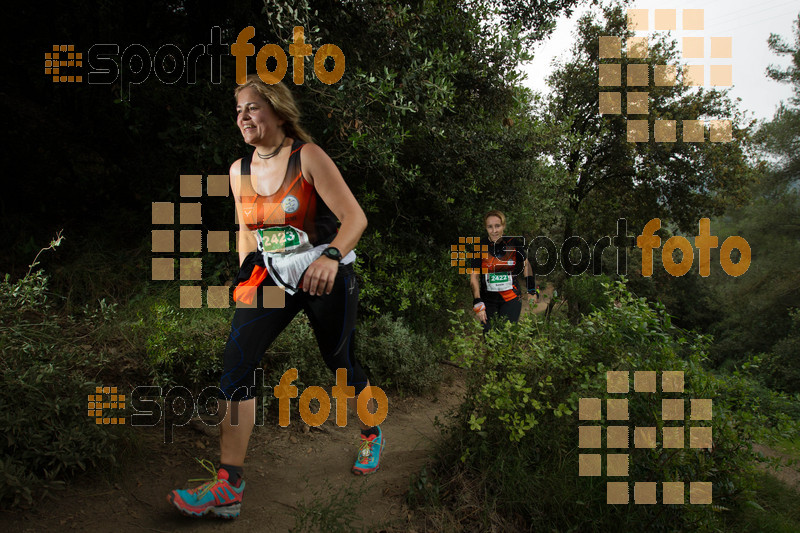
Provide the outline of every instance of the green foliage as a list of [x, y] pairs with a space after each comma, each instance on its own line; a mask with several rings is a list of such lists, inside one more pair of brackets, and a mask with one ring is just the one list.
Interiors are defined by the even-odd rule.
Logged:
[[712, 308], [718, 319], [709, 329], [717, 339], [712, 354], [719, 365], [741, 364], [750, 355], [763, 353], [763, 380], [771, 385], [785, 391], [800, 392], [797, 366], [797, 319], [792, 317], [792, 309], [800, 308], [800, 271], [796, 259], [800, 254], [800, 149], [800, 17], [794, 21], [794, 44], [790, 45], [774, 34], [769, 39], [770, 48], [778, 54], [790, 56], [792, 63], [787, 69], [770, 68], [767, 74], [775, 80], [791, 84], [795, 95], [782, 105], [772, 120], [761, 125], [756, 136], [762, 153], [766, 160], [760, 163], [761, 180], [749, 190], [752, 198], [749, 204], [731, 210], [714, 225], [719, 228], [720, 242], [729, 235], [740, 235], [748, 240], [752, 252], [750, 269], [742, 276], [734, 280], [723, 274], [710, 277], [713, 290]]
[[[145, 344], [147, 351], [148, 361], [153, 365], [163, 365], [171, 368], [174, 363], [173, 356], [178, 350], [180, 339], [176, 337], [182, 330], [178, 312], [171, 306], [167, 304], [155, 304], [152, 310], [153, 321], [148, 325], [151, 332], [148, 336]], [[144, 320], [140, 318], [139, 326], [144, 326]]]
[[[800, 351], [800, 326], [800, 312], [794, 310], [792, 314], [793, 326], [789, 334], [775, 344], [771, 353], [763, 353], [749, 356], [741, 366], [741, 371], [736, 369], [735, 374], [741, 374], [758, 383], [757, 391], [767, 394], [770, 399], [786, 397], [790, 394], [800, 395], [800, 370], [797, 363], [797, 355]], [[800, 420], [800, 408], [792, 414]], [[789, 407], [794, 404], [788, 402]]]
[[[776, 417], [772, 403], [752, 402], [753, 381], [740, 375], [727, 379], [711, 375], [701, 364], [707, 358], [708, 340], [675, 328], [661, 305], [651, 305], [629, 293], [622, 282], [606, 286], [606, 297], [618, 305], [605, 306], [583, 316], [576, 325], [564, 320], [543, 321], [532, 315], [489, 334], [484, 343], [461, 322], [455, 322], [450, 354], [470, 369], [467, 398], [442, 449], [438, 475], [442, 488], [464, 475], [471, 480], [473, 490], [491, 497], [483, 509], [522, 520], [525, 528], [583, 531], [646, 528], [650, 531], [709, 530], [719, 526], [719, 515], [713, 509], [736, 508], [750, 499], [753, 487], [749, 477], [752, 439], [771, 434], [794, 434], [798, 428], [788, 415]], [[685, 376], [684, 398], [713, 398], [713, 419], [709, 422], [686, 421], [679, 423], [661, 421], [661, 399], [675, 396], [660, 392], [629, 394], [629, 419], [624, 425], [657, 428], [682, 424], [687, 437], [692, 426], [712, 426], [714, 449], [646, 449], [630, 447], [630, 480], [667, 481], [705, 480], [713, 483], [714, 506], [608, 506], [605, 501], [605, 479], [578, 476], [578, 446], [577, 421], [578, 399], [615, 397], [606, 393], [605, 371], [613, 370], [683, 371]], [[487, 514], [476, 519], [485, 525], [495, 518]], [[596, 423], [602, 426], [621, 425], [604, 419]]]
[[562, 295], [569, 303], [570, 317], [573, 321], [577, 321], [581, 314], [587, 314], [596, 309], [602, 309], [612, 303], [603, 285], [608, 285], [611, 281], [609, 277], [605, 275], [596, 276], [588, 274], [579, 275], [568, 278], [563, 284], [562, 291]]
[[757, 442], [775, 444], [781, 442], [791, 442], [800, 438], [800, 395], [796, 394], [794, 396], [769, 389], [760, 382], [760, 375], [758, 357], [754, 357], [742, 366], [742, 370], [738, 370], [721, 381], [718, 389], [720, 394], [724, 395], [731, 407], [737, 411], [739, 419], [751, 425], [752, 439]]
[[800, 310], [794, 310], [792, 314], [792, 326], [788, 335], [774, 344], [772, 352], [765, 362], [764, 371], [767, 383], [770, 387], [779, 390], [800, 393], [800, 365], [798, 359], [800, 352]]
[[[552, 92], [545, 100], [533, 106], [535, 115], [543, 117], [542, 127], [554, 141], [544, 147], [562, 178], [553, 182], [558, 231], [553, 232], [556, 241], [578, 235], [590, 243], [616, 232], [618, 220], [624, 217], [630, 230], [636, 231], [654, 217], [684, 233], [695, 231], [700, 218], [721, 214], [728, 207], [745, 200], [756, 174], [745, 155], [751, 139], [751, 127], [726, 92], [693, 88], [684, 85], [662, 86], [650, 75], [642, 89], [648, 96], [649, 142], [629, 142], [626, 114], [600, 114], [598, 106], [598, 64], [623, 64], [622, 72], [629, 72], [637, 65], [652, 73], [656, 65], [681, 64], [679, 47], [667, 33], [648, 37], [647, 58], [636, 58], [628, 53], [626, 43], [635, 34], [627, 28], [624, 3], [613, 3], [580, 19], [571, 57], [559, 64], [548, 80]], [[662, 272], [656, 271], [657, 280], [635, 280], [637, 293], [647, 295], [666, 304], [682, 325], [693, 327], [707, 326], [713, 315], [708, 311], [701, 291], [693, 291], [701, 280], [693, 273], [678, 280]], [[653, 136], [653, 119], [688, 120], [703, 120], [709, 117], [731, 117], [734, 141], [726, 143], [691, 143], [683, 141], [679, 128], [675, 142], [656, 142]], [[552, 280], [559, 292], [570, 291], [574, 298], [566, 297], [572, 321], [590, 308], [579, 308], [586, 296], [570, 279], [570, 287], [565, 287], [566, 279], [558, 270]], [[613, 60], [599, 57], [599, 38], [604, 35], [620, 36], [623, 43], [621, 57]], [[616, 265], [606, 264], [602, 271], [613, 272]]]
[[406, 249], [383, 238], [380, 233], [368, 231], [362, 238], [358, 247], [359, 259], [355, 265], [360, 287], [359, 305], [367, 316], [380, 317], [388, 313], [401, 318], [415, 330], [436, 335], [447, 323], [442, 317], [444, 310], [454, 307], [462, 289], [458, 284], [462, 279], [455, 275], [449, 261], [449, 248], [442, 247], [442, 251], [432, 252], [433, 245], [428, 243], [423, 250], [418, 247]]
[[294, 513], [295, 525], [292, 531], [299, 533], [350, 533], [356, 531], [369, 531], [374, 530], [363, 525], [356, 528], [357, 509], [363, 496], [369, 488], [363, 482], [359, 487], [353, 488], [346, 484], [337, 488], [331, 482], [326, 480], [324, 486], [312, 490], [313, 497], [310, 502], [299, 503]]
[[149, 299], [145, 309], [137, 312], [137, 318], [131, 324], [133, 335], [132, 341], [135, 345], [144, 347], [143, 357], [155, 384], [162, 387], [180, 385], [195, 389], [204, 387], [217, 381], [222, 367], [221, 355], [223, 346], [230, 329], [231, 311], [227, 310], [206, 309], [200, 310], [181, 309], [176, 302], [176, 294], [168, 294]]
[[357, 356], [362, 365], [366, 367], [372, 384], [396, 390], [401, 393], [412, 394], [420, 394], [434, 389], [440, 378], [439, 355], [427, 338], [408, 327], [403, 319], [394, 319], [389, 313], [370, 320], [364, 320], [357, 330]]
[[797, 146], [800, 141], [800, 13], [793, 21], [794, 41], [791, 45], [777, 34], [771, 34], [768, 40], [769, 48], [778, 55], [790, 57], [791, 63], [785, 70], [771, 65], [767, 70], [768, 76], [776, 81], [791, 85], [793, 95], [788, 101], [781, 104], [772, 121], [764, 124], [759, 132], [759, 138], [764, 144], [764, 148], [779, 158], [776, 170], [779, 178], [786, 183], [796, 182], [800, 174], [800, 151]]
[[[641, 276], [641, 254], [636, 252], [629, 254], [629, 270], [632, 274], [627, 286], [637, 295], [645, 297], [650, 301], [662, 303], [668, 314], [672, 316], [676, 326], [686, 329], [694, 329], [706, 333], [710, 326], [720, 318], [713, 306], [713, 291], [711, 281], [699, 275], [696, 257], [692, 269], [683, 276], [676, 277], [667, 272], [663, 265], [661, 253], [657, 251], [653, 255], [653, 275], [649, 277]], [[657, 232], [664, 242], [672, 236], [668, 231]], [[719, 264], [712, 261], [712, 269], [720, 270]], [[688, 239], [692, 239], [692, 235], [683, 235]], [[712, 234], [717, 232], [712, 229]]]
[[409, 489], [406, 495], [406, 502], [413, 506], [424, 505], [435, 506], [440, 504], [441, 492], [441, 488], [437, 479], [430, 476], [427, 467], [423, 466], [417, 474], [412, 475], [409, 481]]
[[[87, 416], [87, 395], [95, 393], [97, 368], [108, 362], [106, 356], [85, 343], [86, 337], [115, 315], [113, 308], [102, 303], [101, 308], [82, 317], [63, 316], [52, 306], [48, 284], [48, 276], [41, 270], [32, 271], [35, 261], [27, 275], [13, 282], [7, 274], [0, 284], [0, 425], [5, 429], [0, 444], [0, 504], [13, 507], [32, 504], [35, 500], [53, 490], [62, 487], [65, 480], [90, 468], [107, 468], [117, 463], [119, 454], [129, 443], [120, 426], [96, 425], [94, 419]], [[61, 241], [58, 237], [49, 248], [57, 246]]]
[[730, 516], [725, 517], [725, 530], [746, 533], [794, 533], [800, 530], [800, 508], [797, 504], [798, 495], [796, 490], [767, 473], [756, 474], [756, 481], [758, 489], [757, 496], [753, 501], [739, 509]]
[[743, 199], [751, 175], [744, 153], [745, 144], [749, 136], [749, 127], [726, 93], [713, 90], [696, 89], [679, 84], [668, 87], [656, 85], [652, 75], [643, 89], [649, 96], [649, 116], [679, 121], [703, 119], [707, 117], [730, 117], [733, 124], [733, 143], [683, 143], [679, 129], [677, 142], [655, 142], [651, 122], [649, 142], [627, 142], [626, 114], [598, 114], [597, 64], [610, 63], [627, 65], [646, 64], [649, 72], [653, 72], [653, 65], [678, 64], [680, 60], [677, 44], [666, 34], [649, 39], [647, 59], [632, 58], [623, 48], [621, 59], [606, 60], [599, 57], [599, 36], [604, 35], [619, 35], [624, 41], [634, 35], [626, 26], [625, 7], [620, 3], [603, 9], [601, 21], [592, 12], [581, 18], [571, 58], [559, 66], [549, 79], [552, 95], [540, 111], [558, 142], [551, 145], [551, 154], [569, 178], [561, 195], [564, 217], [564, 238], [577, 234], [594, 238], [612, 232], [619, 217], [627, 218], [629, 226], [641, 227], [649, 220], [656, 217], [674, 222], [685, 232], [695, 227], [699, 218], [720, 213], [733, 199]]
[[717, 271], [709, 280], [713, 292], [711, 304], [717, 315], [717, 321], [709, 328], [717, 339], [713, 354], [716, 361], [742, 362], [749, 354], [773, 351], [775, 343], [789, 335], [792, 325], [790, 309], [800, 307], [800, 272], [794, 259], [800, 252], [800, 226], [792, 223], [800, 213], [800, 194], [794, 191], [772, 193], [763, 188], [751, 205], [730, 213], [717, 223], [721, 241], [729, 235], [740, 235], [749, 240], [752, 252], [750, 269], [737, 280]]

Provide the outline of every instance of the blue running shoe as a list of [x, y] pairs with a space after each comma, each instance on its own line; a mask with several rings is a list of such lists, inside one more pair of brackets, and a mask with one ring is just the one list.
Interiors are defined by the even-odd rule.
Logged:
[[[240, 479], [238, 485], [234, 486], [228, 480], [228, 472], [222, 468], [216, 473], [212, 462], [205, 460], [200, 460], [201, 465], [215, 476], [198, 487], [191, 489], [173, 490], [167, 497], [168, 502], [175, 506], [183, 515], [199, 517], [209, 513], [214, 516], [230, 519], [238, 517], [240, 513], [242, 497], [245, 484], [244, 480]], [[192, 479], [191, 481], [202, 481], [202, 479]]]
[[376, 426], [377, 434], [366, 437], [361, 434], [361, 444], [356, 461], [352, 469], [353, 473], [359, 475], [369, 474], [375, 472], [379, 467], [380, 456], [385, 442], [380, 427]]

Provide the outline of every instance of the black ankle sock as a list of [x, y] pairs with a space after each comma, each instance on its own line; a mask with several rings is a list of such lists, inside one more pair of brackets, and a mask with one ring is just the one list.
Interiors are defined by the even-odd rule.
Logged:
[[377, 425], [376, 427], [372, 427], [365, 429], [361, 429], [361, 434], [366, 437], [372, 436], [373, 435], [377, 436], [378, 434], [378, 430]]
[[236, 466], [224, 464], [220, 464], [220, 468], [226, 471], [229, 477], [228, 481], [233, 485], [237, 485], [239, 481], [242, 477], [243, 472], [243, 468], [240, 466]]

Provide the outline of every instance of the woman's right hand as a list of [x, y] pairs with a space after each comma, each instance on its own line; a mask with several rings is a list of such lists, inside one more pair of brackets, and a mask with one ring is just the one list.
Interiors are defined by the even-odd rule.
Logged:
[[486, 309], [485, 305], [477, 296], [473, 301], [473, 311], [481, 322], [485, 324], [487, 319], [485, 308]]

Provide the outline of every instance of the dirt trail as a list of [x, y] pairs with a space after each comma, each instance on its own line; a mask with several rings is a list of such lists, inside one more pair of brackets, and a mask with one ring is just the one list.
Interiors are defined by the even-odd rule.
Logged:
[[245, 473], [247, 483], [240, 517], [231, 522], [207, 517], [196, 519], [182, 516], [165, 501], [169, 490], [197, 485], [186, 479], [206, 477], [206, 473], [193, 458], [198, 457], [217, 461], [218, 445], [215, 439], [187, 426], [175, 429], [175, 443], [161, 443], [162, 434], [150, 429], [143, 436], [150, 457], [129, 466], [117, 482], [79, 482], [32, 510], [0, 513], [0, 530], [8, 532], [71, 531], [111, 531], [123, 533], [145, 531], [249, 531], [286, 532], [295, 526], [294, 514], [300, 505], [315, 500], [325, 505], [344, 489], [363, 494], [356, 509], [360, 519], [356, 524], [389, 531], [407, 531], [409, 518], [403, 501], [411, 479], [428, 460], [439, 433], [433, 421], [459, 404], [464, 394], [460, 369], [441, 364], [442, 382], [438, 393], [426, 397], [400, 398], [389, 395], [389, 414], [383, 425], [386, 445], [379, 472], [366, 476], [355, 476], [350, 472], [358, 447], [358, 424], [352, 412], [347, 428], [338, 428], [329, 420], [321, 428], [303, 431], [303, 424], [295, 414], [288, 428], [271, 425], [258, 428], [251, 439]]
[[[251, 439], [245, 471], [247, 485], [240, 517], [232, 521], [206, 517], [197, 519], [182, 516], [165, 501], [171, 489], [196, 486], [187, 479], [208, 477], [194, 457], [218, 461], [218, 439], [211, 430], [199, 431], [189, 426], [175, 428], [174, 443], [164, 444], [162, 428], [130, 428], [139, 432], [148, 455], [143, 459], [132, 459], [124, 472], [113, 481], [84, 479], [70, 485], [68, 489], [26, 511], [0, 512], [0, 530], [6, 532], [72, 531], [157, 532], [222, 530], [284, 532], [295, 526], [295, 516], [300, 506], [314, 502], [325, 504], [348, 491], [361, 496], [354, 525], [389, 531], [407, 531], [411, 526], [404, 499], [411, 478], [428, 462], [439, 432], [434, 423], [462, 401], [464, 393], [462, 370], [441, 364], [441, 387], [435, 395], [404, 398], [389, 395], [389, 414], [383, 425], [386, 445], [379, 472], [368, 476], [355, 476], [350, 472], [358, 447], [358, 422], [353, 412], [346, 428], [335, 427], [333, 417], [319, 429], [309, 429], [294, 413], [290, 427], [281, 429], [273, 419], [272, 424], [256, 429]], [[553, 287], [548, 284], [533, 312], [543, 313], [552, 294]], [[522, 312], [531, 311], [525, 298]]]
[[773, 458], [777, 457], [781, 459], [782, 466], [778, 471], [760, 464], [758, 468], [765, 471], [790, 487], [800, 492], [800, 467], [791, 455], [782, 452], [761, 444], [754, 444], [753, 450], [762, 454], [766, 457]]

